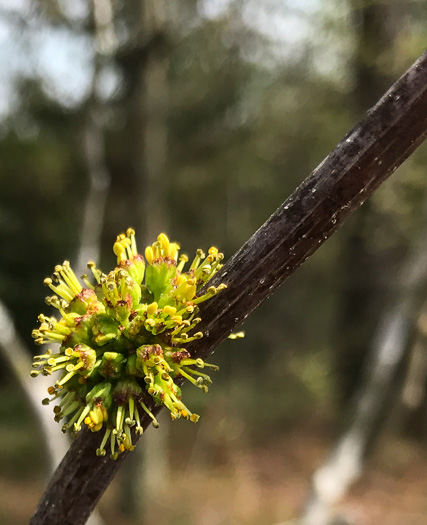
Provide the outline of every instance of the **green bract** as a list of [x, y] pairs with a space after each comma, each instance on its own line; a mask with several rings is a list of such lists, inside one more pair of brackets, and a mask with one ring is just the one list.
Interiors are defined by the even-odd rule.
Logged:
[[39, 315], [40, 327], [32, 332], [37, 344], [60, 343], [59, 352], [48, 351], [42, 355], [35, 356], [31, 375], [59, 373], [59, 379], [48, 390], [51, 397], [43, 400], [44, 405], [57, 401], [54, 411], [56, 421], [69, 418], [62, 428], [64, 432], [69, 429], [78, 432], [84, 423], [94, 432], [105, 428], [105, 435], [96, 454], [105, 455], [105, 446], [110, 440], [111, 456], [115, 460], [120, 452], [133, 449], [130, 428], [134, 427], [137, 434], [142, 434], [139, 411], [143, 410], [153, 419], [153, 425], [157, 427], [158, 423], [146, 404], [150, 396], [159, 404], [168, 407], [173, 420], [182, 416], [196, 423], [199, 416], [191, 412], [181, 400], [181, 390], [174, 380], [181, 376], [206, 392], [211, 381], [209, 376], [199, 370], [208, 367], [217, 370], [216, 366], [206, 363], [201, 359], [193, 359], [185, 347], [188, 342], [201, 338], [203, 334], [193, 330], [200, 321], [197, 304], [215, 295], [226, 286], [210, 287], [205, 294], [198, 296], [198, 290], [220, 269], [223, 256], [215, 247], [210, 248], [207, 256], [199, 249], [189, 269], [183, 271], [188, 258], [184, 255], [178, 256], [179, 246], [162, 233], [155, 243], [145, 249], [145, 258], [137, 252], [134, 230], [128, 228], [127, 233], [118, 236], [113, 248], [119, 265], [107, 275], [98, 269], [93, 262], [87, 263], [97, 283], [91, 284], [86, 276], [81, 276], [86, 286], [82, 287], [67, 261], [55, 267], [54, 275], [44, 281], [56, 295], [46, 298], [46, 303], [59, 309], [60, 319]]

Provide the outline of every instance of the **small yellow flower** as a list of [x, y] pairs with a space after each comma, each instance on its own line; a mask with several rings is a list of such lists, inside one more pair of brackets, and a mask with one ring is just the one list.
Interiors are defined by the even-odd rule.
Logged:
[[202, 250], [198, 250], [188, 270], [184, 271], [188, 256], [179, 254], [180, 246], [161, 233], [153, 244], [145, 249], [145, 258], [138, 253], [134, 230], [130, 228], [118, 236], [113, 246], [117, 261], [117, 267], [106, 275], [92, 262], [87, 263], [95, 281], [91, 283], [87, 275], [82, 276], [85, 287], [79, 282], [68, 261], [56, 266], [52, 276], [43, 281], [55, 294], [46, 298], [46, 303], [58, 309], [59, 319], [41, 314], [39, 318], [40, 325], [32, 334], [37, 344], [59, 344], [59, 350], [54, 353], [50, 349], [34, 358], [32, 376], [60, 373], [59, 378], [48, 390], [49, 397], [43, 400], [43, 404], [55, 403], [54, 412], [56, 421], [69, 418], [61, 429], [78, 432], [84, 423], [93, 433], [105, 428], [105, 434], [96, 453], [101, 456], [105, 455], [108, 442], [111, 456], [115, 460], [120, 453], [134, 448], [130, 429], [134, 427], [137, 434], [141, 434], [140, 410], [148, 414], [157, 428], [159, 423], [146, 405], [151, 396], [157, 404], [168, 407], [172, 419], [184, 418], [196, 422], [199, 418], [181, 401], [181, 391], [175, 380], [180, 377], [206, 392], [211, 381], [208, 375], [199, 370], [206, 367], [219, 369], [199, 359], [194, 359], [183, 345], [202, 337], [204, 333], [193, 331], [200, 321], [198, 304], [212, 297], [226, 286], [209, 287], [205, 294], [198, 295], [201, 288], [220, 269], [223, 256], [215, 247], [210, 247], [207, 258]]

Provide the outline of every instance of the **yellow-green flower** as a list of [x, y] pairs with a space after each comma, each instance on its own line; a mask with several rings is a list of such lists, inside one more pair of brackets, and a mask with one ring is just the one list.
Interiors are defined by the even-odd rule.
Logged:
[[179, 256], [179, 245], [171, 242], [163, 232], [145, 251], [145, 258], [137, 251], [134, 229], [128, 229], [126, 233], [118, 236], [113, 248], [117, 261], [117, 267], [106, 275], [92, 261], [87, 264], [94, 277], [94, 285], [86, 275], [82, 276], [85, 287], [79, 282], [68, 261], [55, 267], [54, 275], [43, 282], [56, 294], [46, 298], [47, 304], [55, 307], [60, 313], [59, 319], [41, 314], [39, 318], [40, 326], [32, 332], [37, 344], [59, 343], [59, 350], [55, 353], [50, 349], [34, 358], [32, 376], [60, 374], [54, 385], [47, 389], [50, 397], [43, 400], [44, 404], [54, 403], [55, 421], [67, 420], [62, 429], [78, 432], [84, 423], [93, 433], [105, 428], [105, 435], [96, 453], [101, 456], [106, 454], [105, 446], [109, 443], [112, 458], [116, 459], [119, 453], [134, 448], [130, 430], [133, 426], [137, 435], [142, 433], [139, 410], [143, 410], [152, 418], [154, 427], [158, 426], [157, 420], [147, 406], [147, 399], [153, 398], [157, 404], [167, 406], [173, 420], [184, 417], [196, 423], [199, 416], [191, 412], [181, 400], [181, 391], [175, 380], [180, 377], [206, 392], [211, 381], [208, 375], [200, 370], [206, 367], [217, 370], [215, 366], [193, 358], [184, 345], [204, 335], [194, 329], [200, 321], [198, 304], [212, 297], [226, 286], [211, 287], [202, 295], [198, 295], [199, 291], [221, 266], [223, 255], [214, 247], [210, 248], [207, 256], [199, 249], [188, 270], [184, 271], [188, 258], [184, 255]]

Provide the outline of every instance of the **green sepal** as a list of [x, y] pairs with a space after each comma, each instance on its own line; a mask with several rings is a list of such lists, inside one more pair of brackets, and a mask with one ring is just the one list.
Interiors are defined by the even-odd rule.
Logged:
[[119, 323], [114, 319], [107, 314], [97, 314], [94, 316], [94, 320], [92, 329], [93, 339], [96, 344], [100, 346], [104, 345], [110, 341], [114, 339], [118, 339], [120, 337], [121, 333], [119, 329]]
[[127, 288], [128, 295], [131, 299], [131, 303], [133, 309], [134, 308], [138, 307], [141, 301], [141, 288], [139, 284], [136, 281], [132, 280], [132, 284], [130, 284]]
[[84, 344], [77, 344], [73, 349], [73, 353], [80, 361], [84, 363], [84, 365], [81, 370], [87, 371], [91, 371], [94, 367], [97, 359], [97, 355], [95, 350]]
[[144, 377], [144, 372], [139, 369], [138, 368], [136, 363], [137, 359], [137, 357], [135, 353], [128, 357], [126, 365], [126, 372], [131, 376]]
[[142, 397], [143, 391], [134, 378], [130, 378], [118, 382], [113, 392], [113, 399], [117, 406], [121, 406], [128, 402], [130, 397], [136, 400]]
[[103, 377], [108, 378], [115, 379], [119, 377], [122, 373], [126, 360], [125, 355], [115, 352], [105, 352], [102, 357], [101, 363], [99, 367], [99, 372]]
[[141, 285], [141, 298], [140, 300], [141, 304], [151, 304], [154, 300], [154, 296], [150, 291], [148, 287], [144, 284], [145, 285]]
[[126, 271], [135, 282], [139, 285], [141, 284], [144, 277], [145, 266], [145, 262], [143, 256], [137, 253], [132, 259], [128, 259], [120, 262], [120, 268]]
[[154, 367], [164, 361], [163, 353], [162, 348], [158, 343], [153, 345], [143, 345], [139, 347], [136, 351], [136, 367], [140, 372], [144, 372], [144, 367]]
[[91, 342], [92, 336], [92, 330], [94, 323], [94, 318], [92, 314], [87, 314], [79, 317], [73, 318], [74, 326], [71, 333], [64, 341], [62, 345], [64, 349], [68, 347], [74, 347], [79, 344], [85, 344], [89, 346]]
[[137, 315], [128, 325], [125, 329], [123, 333], [127, 339], [131, 340], [135, 345], [140, 346], [144, 344], [149, 344], [153, 339], [153, 335], [144, 327], [145, 319], [141, 315]]
[[147, 266], [145, 282], [147, 286], [153, 295], [154, 301], [158, 301], [164, 292], [171, 287], [170, 281], [176, 277], [177, 271], [175, 262], [171, 260], [165, 260], [161, 262], [156, 262]]
[[111, 395], [112, 384], [109, 382], [103, 382], [94, 386], [87, 394], [85, 399], [87, 404], [91, 404], [98, 401], [102, 401], [103, 405], [108, 409], [112, 402], [112, 393]]
[[86, 314], [88, 310], [98, 299], [96, 293], [92, 290], [88, 288], [83, 288], [80, 293], [75, 296], [71, 301], [68, 306], [66, 310], [67, 313], [75, 313], [79, 315], [82, 315]]
[[107, 312], [113, 317], [121, 324], [127, 324], [130, 313], [131, 315], [133, 305], [131, 296], [128, 294], [125, 299], [117, 301], [113, 308], [108, 307]]

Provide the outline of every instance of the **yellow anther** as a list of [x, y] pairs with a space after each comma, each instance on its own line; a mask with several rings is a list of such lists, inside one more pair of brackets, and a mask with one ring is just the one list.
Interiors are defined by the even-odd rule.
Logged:
[[176, 308], [168, 305], [163, 308], [163, 313], [166, 315], [173, 316], [176, 312]]
[[208, 251], [209, 255], [210, 255], [215, 258], [218, 256], [219, 250], [215, 247], [211, 246]]
[[185, 276], [183, 275], [181, 275], [176, 278], [176, 282], [177, 286], [179, 286], [187, 280]]
[[123, 434], [124, 438], [122, 444], [123, 445], [125, 449], [129, 450], [131, 447], [131, 442], [129, 438], [126, 434]]
[[100, 431], [103, 425], [102, 422], [98, 424], [93, 426], [93, 428], [91, 428], [92, 433], [93, 432], [97, 432]]
[[244, 338], [245, 334], [245, 332], [241, 331], [242, 332], [233, 333], [228, 336], [228, 338], [233, 340], [236, 339]]
[[148, 246], [145, 250], [145, 256], [147, 263], [152, 264], [154, 259], [154, 252], [152, 247], [150, 246]]
[[45, 278], [43, 282], [46, 286], [50, 286], [52, 283], [52, 279], [48, 277], [49, 278]]
[[89, 414], [90, 418], [95, 425], [99, 424], [101, 422], [102, 418], [102, 412], [101, 414], [97, 411], [90, 411]]
[[132, 228], [128, 228], [126, 231], [127, 236], [130, 237], [135, 235], [135, 230]]
[[196, 290], [196, 284], [192, 284], [194, 285], [187, 285], [187, 288], [184, 293], [185, 295], [186, 300], [189, 301], [195, 296]]
[[146, 312], [147, 310], [147, 315], [154, 315], [158, 308], [158, 306], [157, 302], [154, 302], [149, 305], [148, 306]]
[[171, 320], [177, 324], [181, 324], [182, 322], [182, 316], [178, 315], [174, 315], [176, 316], [171, 317]]
[[158, 241], [154, 243], [153, 242], [152, 246], [154, 254], [154, 259], [159, 259], [161, 256], [162, 255], [161, 250], [161, 245]]
[[116, 256], [122, 260], [126, 251], [125, 248], [122, 243], [118, 242], [115, 242], [113, 246], [113, 251]]
[[170, 243], [169, 247], [168, 247], [166, 255], [171, 259], [176, 259], [178, 251], [179, 251], [180, 247], [177, 243]]
[[169, 239], [165, 233], [162, 233], [158, 235], [157, 240], [160, 244], [166, 256], [170, 243]]

